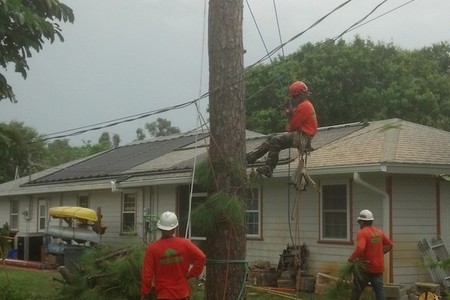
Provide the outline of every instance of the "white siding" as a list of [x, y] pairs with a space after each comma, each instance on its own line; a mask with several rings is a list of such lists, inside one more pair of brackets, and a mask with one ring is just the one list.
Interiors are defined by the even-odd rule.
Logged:
[[[417, 242], [425, 237], [430, 238], [436, 234], [435, 201], [435, 185], [431, 177], [398, 175], [393, 177], [393, 201], [392, 205], [393, 213], [393, 230], [392, 235], [394, 244], [393, 259], [393, 279], [394, 283], [412, 284], [420, 279], [429, 280], [428, 271], [420, 266], [422, 259], [417, 248]], [[270, 187], [264, 181], [263, 194], [263, 241], [252, 240], [247, 242], [247, 259], [250, 263], [260, 259], [270, 261], [275, 267], [278, 263], [279, 256], [288, 244], [292, 244], [289, 232], [288, 194], [286, 182], [281, 179], [270, 180]], [[307, 192], [302, 193], [300, 204], [300, 243], [305, 243], [310, 253], [307, 259], [308, 271], [313, 274], [317, 272], [338, 272], [346, 262], [348, 257], [354, 249], [354, 245], [324, 244], [318, 243], [319, 235], [319, 202], [317, 193], [310, 187]], [[383, 206], [383, 195], [370, 190], [366, 187], [353, 182], [352, 187], [353, 210], [352, 215], [353, 226], [351, 232], [353, 241], [359, 225], [354, 221], [360, 210], [365, 209], [371, 210], [375, 217], [374, 226], [388, 232], [388, 228], [383, 228], [383, 212], [389, 212], [389, 207]], [[386, 176], [363, 174], [362, 179], [382, 192], [386, 191]], [[450, 187], [446, 186], [447, 190], [442, 189], [442, 201], [449, 198]], [[314, 178], [318, 182], [332, 182], [338, 178]], [[384, 279], [388, 280], [389, 262], [389, 255], [386, 255], [386, 275]], [[442, 217], [443, 227], [449, 228], [447, 215]], [[295, 197], [295, 191], [290, 191], [291, 210]], [[444, 209], [448, 212], [450, 208], [450, 204], [446, 203]], [[339, 178], [349, 181], [353, 177], [350, 175], [346, 178]], [[295, 224], [291, 222], [291, 227], [294, 231]]]
[[[271, 179], [263, 181], [262, 192], [262, 240], [247, 240], [247, 261], [251, 263], [257, 260], [268, 260], [276, 267], [280, 256], [288, 244], [292, 244], [291, 234], [295, 240], [297, 224], [299, 229], [300, 244], [305, 243], [309, 252], [306, 263], [308, 272], [312, 274], [319, 272], [338, 272], [346, 262], [348, 257], [354, 248], [353, 244], [339, 244], [319, 243], [319, 194], [311, 187], [300, 196], [299, 224], [290, 219], [297, 191], [287, 185], [287, 179]], [[421, 266], [422, 258], [416, 244], [422, 239], [435, 237], [437, 231], [435, 178], [428, 176], [392, 175], [392, 235], [394, 243], [393, 260], [393, 274], [394, 282], [409, 285], [417, 281], [430, 281], [428, 270]], [[144, 187], [133, 190], [126, 190], [122, 192], [137, 192], [136, 236], [131, 238], [120, 235], [121, 219], [121, 192], [113, 193], [110, 189], [89, 191], [90, 208], [95, 209], [101, 207], [104, 223], [109, 226], [102, 238], [103, 243], [115, 246], [121, 246], [133, 243], [142, 243], [144, 230], [144, 207], [149, 214], [158, 216], [166, 210], [177, 211], [177, 185], [166, 186]], [[36, 195], [19, 197], [19, 233], [36, 232], [38, 223], [37, 208], [38, 198], [45, 198], [49, 207], [64, 205], [77, 205], [77, 192], [73, 192]], [[351, 241], [359, 228], [355, 219], [361, 209], [370, 209], [375, 215], [375, 226], [386, 231], [383, 227], [383, 214], [386, 210], [383, 206], [383, 196], [353, 181], [352, 186], [353, 210], [350, 217], [352, 220]], [[450, 245], [450, 182], [441, 181], [441, 227], [443, 239]], [[362, 179], [382, 192], [386, 190], [386, 174], [361, 174]], [[7, 197], [1, 197], [0, 202], [0, 225], [9, 222], [10, 203]], [[338, 182], [352, 182], [352, 173], [345, 176], [313, 177], [318, 184]], [[22, 211], [30, 211], [30, 220], [26, 221]], [[56, 224], [58, 220], [50, 220]]]
[[[8, 197], [0, 197], [0, 226], [2, 227], [5, 223], [6, 221], [9, 225], [10, 221], [10, 201]], [[20, 202], [19, 205], [19, 211], [21, 211], [20, 208]], [[22, 216], [19, 216], [19, 220], [20, 218]]]
[[[247, 242], [247, 261], [250, 263], [257, 260], [266, 260], [271, 262], [273, 266], [277, 266], [280, 255], [287, 246], [292, 244], [292, 240], [296, 241], [297, 233], [300, 239], [299, 244], [305, 243], [309, 253], [306, 263], [308, 272], [312, 274], [325, 271], [338, 270], [345, 263], [352, 248], [350, 245], [327, 245], [318, 243], [319, 235], [319, 193], [310, 186], [306, 192], [302, 192], [299, 202], [300, 207], [299, 214], [299, 225], [295, 219], [291, 220], [293, 207], [297, 193], [292, 187], [288, 192], [288, 186], [286, 180], [275, 179], [270, 181], [270, 186], [267, 185], [267, 181], [264, 182], [263, 193], [263, 240], [257, 241], [252, 240]], [[291, 225], [289, 230], [289, 220]]]
[[448, 181], [440, 180], [440, 187], [441, 195], [440, 193], [441, 207], [440, 217], [441, 219], [441, 236], [447, 246], [448, 249], [450, 245], [450, 181]]
[[427, 269], [422, 266], [422, 257], [418, 249], [418, 242], [424, 238], [430, 239], [435, 236], [437, 231], [436, 214], [435, 181], [431, 176], [426, 176], [394, 175], [392, 182], [392, 207], [393, 213], [392, 220], [394, 247], [393, 255], [394, 269], [394, 281], [408, 285], [412, 284], [420, 279], [428, 281], [430, 280]]

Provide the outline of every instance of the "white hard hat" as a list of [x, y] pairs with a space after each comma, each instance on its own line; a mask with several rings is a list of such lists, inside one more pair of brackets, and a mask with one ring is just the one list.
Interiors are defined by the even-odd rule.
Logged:
[[173, 229], [177, 227], [178, 225], [178, 220], [176, 214], [172, 212], [168, 211], [167, 211], [163, 213], [162, 213], [157, 223], [157, 227], [162, 230], [168, 231]]
[[366, 221], [370, 221], [374, 220], [372, 212], [366, 209], [364, 210], [362, 210], [359, 215], [357, 219], [359, 220]]

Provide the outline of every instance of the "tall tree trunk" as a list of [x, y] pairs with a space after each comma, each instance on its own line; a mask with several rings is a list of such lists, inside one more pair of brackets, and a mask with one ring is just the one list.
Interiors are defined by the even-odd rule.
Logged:
[[[245, 182], [244, 176], [236, 178], [231, 172], [230, 166], [236, 167], [245, 175], [245, 118], [243, 68], [243, 36], [242, 32], [243, 10], [243, 0], [209, 0], [209, 7], [209, 98], [211, 140], [209, 153], [216, 182], [216, 192], [222, 192], [231, 196], [237, 196], [242, 195], [242, 188]], [[245, 285], [245, 279], [246, 231], [243, 220], [237, 224], [230, 224], [225, 217], [216, 221], [218, 230], [207, 237], [207, 255], [208, 259], [207, 270], [206, 299], [237, 300], [239, 299]]]

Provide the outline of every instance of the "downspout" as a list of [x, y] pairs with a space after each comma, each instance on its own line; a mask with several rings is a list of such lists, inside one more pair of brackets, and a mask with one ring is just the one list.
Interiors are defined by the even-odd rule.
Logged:
[[120, 192], [123, 190], [118, 188], [117, 187], [117, 180], [113, 180], [112, 182], [111, 180], [111, 191], [114, 193]]
[[132, 177], [134, 176], [132, 175], [127, 175], [122, 177], [111, 181], [111, 191], [114, 193], [118, 192], [122, 192], [124, 190], [119, 188], [118, 189], [117, 184]]
[[379, 194], [383, 197], [383, 231], [385, 232], [387, 236], [390, 236], [389, 215], [389, 194], [384, 191], [379, 189], [374, 186], [363, 180], [358, 172], [354, 172], [353, 177], [354, 181], [359, 184]]
[[[382, 196], [383, 198], [383, 223], [382, 221], [383, 226], [383, 230], [385, 234], [389, 237], [391, 237], [389, 219], [390, 221], [390, 211], [389, 202], [390, 198], [389, 194], [385, 191], [379, 189], [374, 186], [363, 180], [358, 172], [354, 172], [353, 174], [353, 178], [355, 182], [365, 187]], [[389, 259], [390, 255], [387, 257], [389, 264], [387, 270], [392, 270], [391, 265], [391, 260]], [[392, 281], [392, 274], [388, 274], [388, 278]]]

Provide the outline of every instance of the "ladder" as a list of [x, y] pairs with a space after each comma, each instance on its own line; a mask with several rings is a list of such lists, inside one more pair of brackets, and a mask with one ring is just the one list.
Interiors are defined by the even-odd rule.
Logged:
[[431, 242], [424, 238], [418, 243], [418, 247], [422, 255], [424, 261], [434, 282], [442, 285], [446, 288], [450, 288], [450, 271], [444, 269], [441, 264], [442, 261], [450, 259], [450, 256], [443, 240], [439, 237], [435, 238], [431, 238]]

